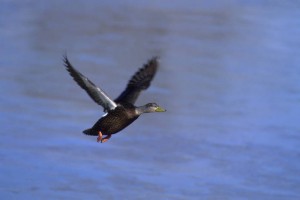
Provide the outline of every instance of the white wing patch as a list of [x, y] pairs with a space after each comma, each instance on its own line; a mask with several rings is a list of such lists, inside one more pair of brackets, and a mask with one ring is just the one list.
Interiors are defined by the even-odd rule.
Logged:
[[109, 113], [105, 113], [101, 116], [104, 117]]
[[106, 106], [111, 110], [115, 109], [117, 106], [117, 105], [114, 101], [110, 99], [104, 91], [98, 87], [97, 88], [97, 89], [101, 95], [98, 96], [103, 100], [101, 101], [105, 102]]

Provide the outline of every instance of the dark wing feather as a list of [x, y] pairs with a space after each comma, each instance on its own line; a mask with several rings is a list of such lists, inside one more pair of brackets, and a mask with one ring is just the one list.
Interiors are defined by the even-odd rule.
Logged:
[[116, 104], [116, 103], [107, 96], [105, 92], [98, 87], [86, 77], [83, 75], [72, 66], [67, 57], [68, 56], [64, 56], [64, 64], [67, 70], [80, 87], [85, 90], [88, 94], [97, 104], [101, 105], [104, 109], [105, 110], [111, 110], [118, 106]]
[[115, 101], [116, 103], [120, 103], [124, 102], [134, 104], [142, 90], [146, 90], [150, 85], [151, 82], [154, 77], [159, 65], [158, 58], [159, 57], [154, 57], [148, 61], [141, 69], [135, 73], [129, 81], [126, 88]]

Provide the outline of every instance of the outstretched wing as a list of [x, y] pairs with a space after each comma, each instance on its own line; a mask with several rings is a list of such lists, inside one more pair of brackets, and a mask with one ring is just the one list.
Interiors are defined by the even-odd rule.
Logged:
[[63, 59], [65, 67], [70, 74], [80, 87], [85, 90], [88, 94], [97, 104], [101, 105], [104, 109], [105, 110], [112, 110], [117, 107], [117, 104], [110, 98], [108, 96], [103, 90], [98, 87], [86, 77], [83, 75], [72, 66], [68, 59], [66, 55], [65, 55]]
[[142, 90], [146, 90], [150, 85], [151, 82], [154, 77], [159, 65], [158, 58], [159, 57], [154, 57], [148, 61], [141, 69], [134, 74], [128, 83], [126, 88], [115, 101], [117, 103], [125, 102], [129, 103], [134, 104]]

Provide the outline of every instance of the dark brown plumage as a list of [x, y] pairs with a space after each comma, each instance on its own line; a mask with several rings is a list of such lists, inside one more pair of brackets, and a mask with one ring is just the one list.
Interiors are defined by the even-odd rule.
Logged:
[[117, 103], [127, 102], [128, 103], [134, 104], [142, 90], [146, 90], [150, 85], [151, 82], [155, 75], [158, 68], [158, 62], [157, 57], [154, 57], [146, 64], [135, 73], [131, 78], [128, 83], [126, 88], [115, 101]]
[[114, 134], [120, 131], [129, 125], [139, 117], [139, 115], [136, 115], [135, 111], [135, 107], [130, 104], [123, 103], [123, 104], [115, 108], [114, 110], [108, 111], [107, 115], [99, 119], [94, 125], [91, 129], [88, 129], [83, 132], [86, 133], [84, 134], [97, 136], [100, 129], [103, 135], [109, 135]]
[[[73, 67], [65, 55], [64, 60], [65, 66], [73, 78], [78, 84], [82, 88], [86, 91], [91, 98], [98, 104], [102, 106], [107, 113], [95, 123], [93, 127], [82, 132], [88, 135], [93, 135], [98, 137], [97, 141], [105, 142], [114, 134], [120, 131], [129, 125], [138, 118], [141, 114], [145, 113], [156, 112], [163, 112], [166, 111], [155, 103], [149, 103], [143, 106], [139, 107], [134, 106], [134, 104], [142, 90], [145, 90], [149, 87], [152, 80], [153, 79], [158, 68], [158, 64], [157, 57], [151, 59], [138, 71], [134, 74], [128, 83], [126, 88], [114, 102], [106, 93], [78, 71]], [[106, 135], [108, 136], [102, 139], [102, 135]]]

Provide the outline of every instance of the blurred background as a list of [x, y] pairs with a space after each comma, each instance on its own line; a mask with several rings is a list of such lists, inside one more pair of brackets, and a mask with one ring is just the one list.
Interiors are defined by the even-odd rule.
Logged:
[[[300, 1], [283, 1], [233, 0], [229, 1], [167, 0], [137, 1], [81, 0], [71, 1], [63, 0], [41, 1], [28, 0], [20, 1], [0, 0], [0, 122], [1, 126], [0, 143], [0, 199], [215, 199], [300, 199], [300, 125], [299, 121], [300, 107]], [[89, 128], [99, 119], [103, 112], [72, 79], [63, 67], [62, 56], [65, 52], [75, 67], [114, 98], [122, 92], [131, 76], [152, 56], [161, 56], [161, 67], [150, 88], [139, 97], [137, 105], [155, 102], [167, 109], [166, 113], [147, 114], [103, 144], [96, 143], [96, 138], [83, 135], [82, 130]]]

